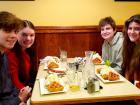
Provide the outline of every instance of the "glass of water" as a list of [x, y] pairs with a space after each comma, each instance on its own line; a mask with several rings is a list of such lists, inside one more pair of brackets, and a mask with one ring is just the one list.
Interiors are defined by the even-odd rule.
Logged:
[[61, 62], [67, 62], [67, 51], [63, 50], [60, 50], [60, 58]]
[[94, 51], [85, 51], [85, 55], [86, 59], [91, 57], [93, 52]]

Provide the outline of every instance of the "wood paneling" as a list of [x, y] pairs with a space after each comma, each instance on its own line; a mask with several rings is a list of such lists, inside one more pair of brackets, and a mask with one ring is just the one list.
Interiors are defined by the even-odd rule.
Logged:
[[[83, 57], [84, 55], [84, 51], [89, 50], [93, 50], [99, 52], [101, 55], [101, 48], [103, 40], [101, 37], [100, 33], [98, 29], [98, 26], [62, 26], [36, 26], [36, 40], [37, 52], [37, 56], [38, 60], [44, 57], [49, 55], [54, 56], [52, 55], [60, 57], [59, 56], [59, 49], [63, 49], [67, 50], [68, 54], [68, 57], [77, 57], [75, 56]], [[122, 31], [122, 26], [118, 26], [118, 31]]]

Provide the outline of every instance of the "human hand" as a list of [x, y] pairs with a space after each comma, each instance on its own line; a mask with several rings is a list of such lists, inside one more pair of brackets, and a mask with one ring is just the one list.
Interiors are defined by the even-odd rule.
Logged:
[[26, 103], [22, 102], [18, 105], [28, 105]]
[[23, 88], [22, 88], [19, 93], [19, 97], [22, 102], [26, 102], [30, 95], [30, 93], [32, 89], [31, 87], [27, 86]]

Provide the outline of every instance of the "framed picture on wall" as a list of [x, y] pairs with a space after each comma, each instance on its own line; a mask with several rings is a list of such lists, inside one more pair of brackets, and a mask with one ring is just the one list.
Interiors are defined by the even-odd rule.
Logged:
[[140, 1], [140, 0], [114, 0], [117, 1], [125, 1], [128, 2], [126, 1], [131, 2]]
[[35, 1], [33, 0], [0, 0], [1, 1]]

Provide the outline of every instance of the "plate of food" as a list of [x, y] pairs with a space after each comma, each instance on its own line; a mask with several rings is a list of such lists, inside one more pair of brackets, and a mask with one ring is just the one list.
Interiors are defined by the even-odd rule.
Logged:
[[67, 88], [63, 80], [54, 74], [52, 74], [47, 77], [49, 78], [40, 78], [39, 81], [40, 87], [40, 91], [41, 95], [53, 94], [66, 92], [67, 90]]
[[44, 69], [58, 68], [59, 68], [60, 63], [61, 63], [59, 58], [55, 56], [48, 56], [44, 58], [45, 63], [44, 64]]
[[105, 83], [120, 82], [124, 81], [124, 78], [112, 68], [110, 67], [100, 67], [95, 69], [95, 73], [100, 80], [101, 78], [101, 82], [102, 81]]
[[104, 62], [101, 57], [98, 53], [94, 53], [96, 54], [93, 54], [92, 59], [92, 63], [97, 64], [104, 64]]
[[65, 74], [66, 69], [64, 68], [58, 68], [56, 69], [48, 69], [47, 71], [49, 74], [54, 73], [59, 74], [63, 74], [61, 75]]
[[67, 69], [61, 65], [63, 64], [61, 63], [59, 58], [55, 56], [48, 56], [46, 59], [46, 63], [44, 64], [44, 68], [46, 71], [47, 69], [49, 73], [55, 73], [64, 74], [64, 71]]

